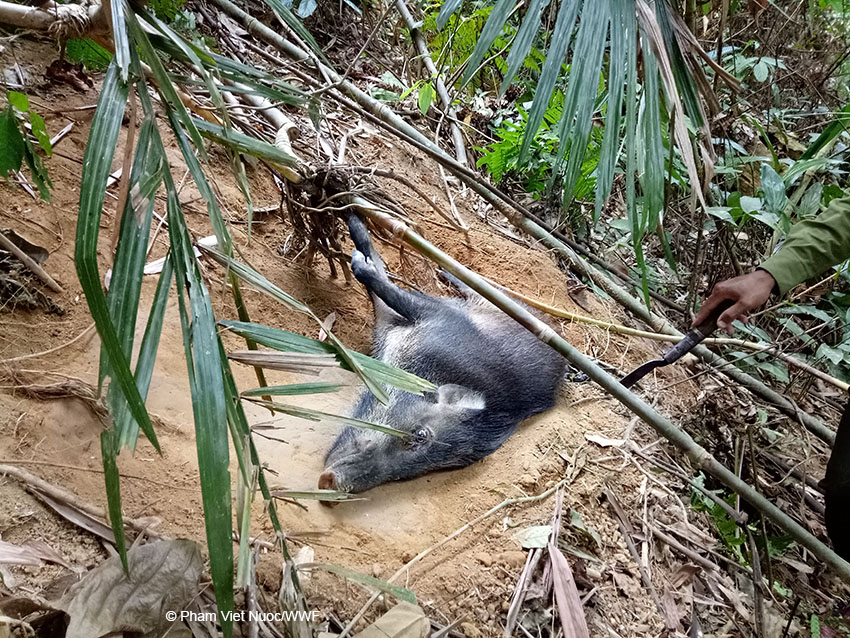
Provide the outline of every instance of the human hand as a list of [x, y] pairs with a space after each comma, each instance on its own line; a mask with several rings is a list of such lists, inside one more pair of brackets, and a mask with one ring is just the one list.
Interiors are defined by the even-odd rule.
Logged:
[[748, 313], [760, 307], [767, 301], [776, 282], [771, 274], [764, 270], [757, 270], [749, 274], [736, 277], [718, 283], [714, 288], [710, 296], [706, 299], [692, 324], [694, 326], [700, 325], [718, 305], [727, 300], [735, 303], [718, 317], [717, 326], [731, 335], [735, 329], [731, 325], [736, 319], [746, 322]]

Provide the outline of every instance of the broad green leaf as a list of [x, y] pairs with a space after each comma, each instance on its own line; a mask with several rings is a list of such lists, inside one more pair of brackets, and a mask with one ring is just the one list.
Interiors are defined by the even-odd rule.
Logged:
[[741, 196], [739, 202], [740, 208], [746, 213], [753, 213], [762, 210], [763, 203], [762, 198], [746, 196]]
[[769, 75], [770, 67], [767, 63], [762, 60], [755, 64], [752, 69], [754, 77], [758, 82], [762, 83], [766, 81]]
[[39, 114], [32, 110], [31, 109], [29, 116], [33, 134], [42, 149], [48, 156], [52, 154], [52, 149], [50, 141], [50, 137], [47, 132], [45, 121]]
[[418, 106], [422, 114], [426, 116], [433, 99], [433, 86], [429, 83], [425, 83], [420, 88], [418, 92]]
[[29, 109], [28, 95], [15, 91], [9, 91], [7, 96], [10, 104], [22, 113], [26, 113]]
[[789, 306], [781, 308], [777, 311], [779, 314], [788, 315], [807, 314], [818, 319], [824, 323], [829, 324], [835, 322], [837, 319], [826, 312], [811, 305], [800, 305], [796, 306]]
[[0, 114], [0, 175], [6, 178], [9, 172], [19, 170], [21, 166], [25, 150], [24, 138], [18, 127], [16, 118], [11, 106], [7, 106]]
[[764, 195], [764, 200], [765, 206], [768, 211], [777, 215], [781, 215], [784, 211], [788, 203], [788, 199], [786, 195], [786, 190], [785, 183], [775, 170], [767, 163], [761, 165], [761, 184]]
[[480, 34], [475, 48], [466, 63], [466, 69], [463, 76], [462, 84], [467, 84], [477, 70], [479, 65], [495, 40], [503, 30], [507, 18], [514, 6], [514, 0], [497, 0]]
[[128, 86], [119, 80], [117, 66], [113, 61], [103, 80], [97, 109], [94, 116], [84, 156], [75, 250], [75, 263], [79, 279], [109, 362], [109, 369], [114, 378], [112, 383], [118, 383], [127, 401], [130, 412], [154, 447], [159, 451], [159, 445], [143, 402], [130, 370], [128, 359], [124, 354], [116, 329], [111, 320], [98, 269], [98, 237], [108, 175], [121, 126], [128, 93]]
[[308, 383], [272, 386], [261, 387], [245, 391], [241, 393], [242, 397], [283, 396], [336, 392], [345, 385], [339, 384], [323, 382], [316, 382], [314, 383]]
[[801, 199], [797, 209], [798, 216], [802, 219], [816, 215], [820, 209], [821, 200], [823, 193], [823, 185], [819, 182], [814, 182], [806, 191]]
[[840, 349], [831, 347], [822, 342], [818, 348], [815, 356], [820, 359], [825, 359], [836, 365], [840, 364], [844, 359], [845, 353]]
[[788, 383], [790, 379], [788, 373], [787, 369], [783, 364], [772, 361], [756, 361], [752, 364], [757, 368], [758, 368], [767, 372], [778, 381], [781, 383]]

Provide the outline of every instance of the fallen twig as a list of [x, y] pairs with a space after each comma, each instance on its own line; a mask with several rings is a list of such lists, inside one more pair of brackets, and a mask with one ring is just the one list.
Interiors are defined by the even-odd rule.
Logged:
[[24, 360], [36, 358], [51, 354], [70, 346], [84, 337], [94, 329], [96, 324], [92, 323], [83, 331], [69, 341], [45, 351], [0, 360], [0, 365], [5, 365]]
[[27, 255], [13, 243], [0, 231], [0, 248], [12, 253], [17, 258], [54, 292], [63, 293], [63, 289], [40, 265]]

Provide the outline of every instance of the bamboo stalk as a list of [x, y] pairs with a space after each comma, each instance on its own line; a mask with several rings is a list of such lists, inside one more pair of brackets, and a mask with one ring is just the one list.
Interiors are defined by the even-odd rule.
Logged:
[[714, 458], [709, 452], [695, 442], [691, 436], [658, 413], [650, 406], [623, 386], [612, 376], [557, 334], [554, 330], [517, 302], [491, 285], [482, 277], [448, 256], [402, 223], [379, 210], [369, 202], [355, 195], [351, 202], [377, 225], [404, 241], [418, 252], [438, 264], [499, 308], [557, 351], [652, 427], [662, 436], [686, 454], [696, 469], [701, 469], [711, 474], [727, 487], [738, 494], [844, 578], [850, 579], [850, 565], [793, 519]]

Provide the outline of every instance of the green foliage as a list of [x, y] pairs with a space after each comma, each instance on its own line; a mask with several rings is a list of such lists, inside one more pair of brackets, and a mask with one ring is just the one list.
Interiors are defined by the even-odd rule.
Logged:
[[66, 55], [69, 60], [76, 63], [82, 63], [85, 69], [92, 71], [104, 71], [108, 66], [113, 57], [113, 54], [92, 40], [87, 38], [80, 39], [69, 39], [66, 43]]
[[520, 163], [521, 142], [525, 135], [528, 119], [528, 113], [521, 106], [510, 116], [504, 117], [493, 129], [493, 133], [499, 139], [485, 147], [476, 149], [482, 154], [476, 165], [485, 168], [495, 183], [500, 183], [508, 176], [515, 176], [520, 179], [526, 191], [541, 197], [552, 174], [558, 139], [552, 129], [560, 118], [563, 105], [564, 95], [560, 91], [555, 93], [544, 116], [544, 123], [533, 139], [529, 161], [522, 165]]
[[174, 20], [182, 10], [185, 4], [185, 0], [150, 0], [149, 6], [153, 11], [157, 18], [161, 20], [168, 21]]
[[[707, 513], [714, 524], [717, 532], [727, 552], [741, 565], [751, 565], [747, 543], [747, 535], [723, 507], [705, 494], [699, 489], [692, 487], [691, 494], [691, 505], [696, 511]], [[772, 558], [783, 555], [794, 545], [793, 539], [784, 534], [778, 535], [768, 534], [766, 540], [762, 535], [761, 526], [756, 522], [748, 524], [749, 532], [753, 534], [756, 539], [756, 544]], [[728, 493], [724, 490], [711, 490], [733, 509], [735, 507], [737, 498], [734, 493]], [[704, 489], [706, 481], [705, 474], [699, 473], [692, 482]]]
[[8, 105], [0, 114], [0, 176], [8, 178], [9, 172], [20, 170], [25, 161], [43, 200], [50, 201], [49, 189], [53, 186], [35, 146], [29, 138], [30, 131], [40, 147], [49, 157], [52, 151], [50, 141], [43, 118], [30, 107], [28, 97], [24, 94], [10, 90], [7, 94]]

